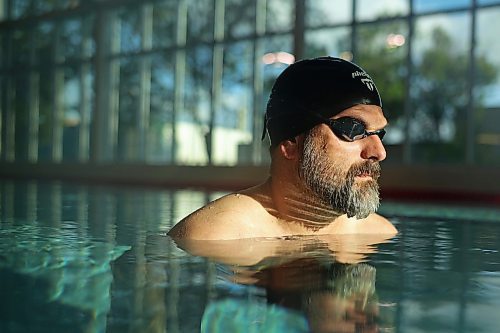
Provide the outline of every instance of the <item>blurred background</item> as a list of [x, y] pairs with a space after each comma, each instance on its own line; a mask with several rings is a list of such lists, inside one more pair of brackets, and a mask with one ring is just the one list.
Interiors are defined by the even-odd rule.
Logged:
[[381, 189], [394, 193], [417, 190], [437, 193], [500, 194], [500, 0], [196, 0], [0, 0], [0, 177], [46, 177], [175, 185], [237, 187], [249, 185], [265, 179], [269, 162], [268, 141], [261, 141], [263, 116], [271, 85], [279, 73], [289, 64], [302, 58], [329, 55], [354, 61], [370, 73], [380, 90], [389, 124], [385, 142], [388, 153]]

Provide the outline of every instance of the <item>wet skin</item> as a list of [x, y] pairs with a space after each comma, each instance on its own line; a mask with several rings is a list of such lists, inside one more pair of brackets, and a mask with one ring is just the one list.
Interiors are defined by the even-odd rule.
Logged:
[[[298, 172], [305, 136], [301, 134], [293, 139], [283, 141], [273, 150], [270, 177], [262, 184], [255, 187], [225, 196], [201, 208], [180, 221], [168, 234], [176, 239], [215, 240], [305, 235], [379, 234], [392, 236], [398, 232], [386, 218], [374, 213], [363, 219], [349, 218], [326, 204], [305, 185]], [[375, 135], [351, 142], [340, 140], [325, 124], [319, 124], [311, 132], [325, 157], [338, 165], [341, 169], [346, 170], [353, 164], [366, 161], [379, 162], [385, 159], [386, 151], [379, 137]], [[384, 128], [387, 122], [380, 107], [371, 105], [359, 105], [342, 111], [332, 119], [349, 116], [364, 122], [368, 131], [372, 131]], [[355, 186], [372, 179], [369, 175], [362, 174], [355, 177]]]

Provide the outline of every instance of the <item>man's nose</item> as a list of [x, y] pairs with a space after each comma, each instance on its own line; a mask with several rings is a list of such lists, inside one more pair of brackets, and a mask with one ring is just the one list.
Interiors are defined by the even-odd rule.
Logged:
[[384, 146], [380, 138], [376, 135], [372, 135], [362, 139], [364, 144], [361, 156], [364, 159], [368, 159], [376, 161], [383, 161], [386, 157], [386, 151]]

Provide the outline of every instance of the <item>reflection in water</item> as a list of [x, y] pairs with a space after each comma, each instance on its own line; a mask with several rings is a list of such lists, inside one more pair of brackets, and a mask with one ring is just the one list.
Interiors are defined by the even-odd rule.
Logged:
[[[360, 279], [363, 275], [347, 273], [350, 265], [338, 263], [357, 263], [374, 251], [379, 239], [351, 239], [345, 243], [340, 238], [316, 239], [299, 238], [250, 240], [218, 243], [214, 242], [188, 243], [180, 245], [189, 252], [182, 251], [162, 231], [168, 230], [176, 219], [209, 199], [205, 196], [191, 195], [186, 191], [150, 191], [126, 189], [73, 186], [57, 183], [8, 183], [2, 184], [0, 235], [0, 288], [3, 296], [2, 307], [11, 311], [0, 311], [0, 330], [6, 332], [18, 330], [64, 332], [70, 328], [74, 331], [195, 332], [200, 330], [203, 321], [210, 324], [210, 316], [222, 301], [238, 301], [233, 295], [224, 299], [225, 291], [219, 287], [223, 280], [237, 294], [238, 288], [261, 302], [259, 306], [274, 307], [275, 314], [292, 317], [297, 314], [294, 327], [298, 328], [306, 322], [321, 323], [320, 313], [316, 308], [333, 297], [338, 302], [352, 301], [345, 293], [340, 294], [339, 284], [331, 281]], [[228, 262], [239, 267], [226, 274], [215, 268], [225, 266]], [[33, 313], [26, 312], [24, 304], [37, 311]], [[182, 205], [185, 211], [179, 211], [175, 205]], [[353, 303], [366, 304], [352, 297]], [[239, 321], [240, 328], [248, 326]], [[202, 254], [193, 257], [187, 253]], [[57, 313], [67, 313], [62, 318]], [[349, 274], [354, 278], [346, 279]]]
[[[303, 263], [295, 263], [292, 267], [288, 265], [284, 268], [271, 269], [270, 275], [279, 275], [278, 281], [273, 281], [274, 286], [270, 286], [266, 288], [269, 302], [305, 312], [312, 332], [369, 332], [376, 331], [376, 320], [378, 309], [375, 294], [375, 268], [366, 264], [358, 264], [354, 265], [333, 263], [326, 267], [308, 263], [305, 268]], [[280, 281], [286, 281], [289, 275], [293, 276], [304, 275], [302, 279], [309, 279], [309, 283], [305, 281], [301, 287], [294, 285], [292, 290], [287, 290]]]
[[[89, 320], [86, 324], [89, 330], [102, 331], [106, 326], [106, 317], [109, 310], [111, 301], [108, 295], [113, 278], [110, 263], [131, 247], [125, 246], [120, 246], [98, 241], [91, 241], [76, 234], [77, 226], [65, 222], [61, 229], [37, 225], [5, 226], [0, 229], [0, 251], [1, 255], [0, 266], [0, 287], [3, 303], [11, 297], [17, 302], [25, 302], [31, 306], [55, 305], [60, 308], [73, 309], [77, 318], [83, 316]], [[21, 313], [13, 313], [17, 317]], [[69, 325], [75, 324], [70, 321]]]
[[85, 197], [78, 197], [83, 193], [77, 190], [74, 194], [78, 204], [69, 211], [63, 208], [69, 198], [64, 200], [61, 185], [57, 183], [47, 187], [40, 196], [37, 183], [27, 183], [21, 192], [10, 184], [6, 185], [2, 203], [2, 217], [0, 225], [0, 293], [2, 300], [0, 315], [0, 331], [5, 332], [11, 331], [52, 332], [72, 330], [77, 331], [104, 331], [106, 327], [106, 319], [111, 303], [109, 295], [113, 278], [110, 263], [127, 251], [130, 246], [108, 242], [103, 233], [97, 238], [88, 237], [90, 230], [86, 228], [87, 217], [82, 209], [89, 204]]
[[166, 234], [174, 222], [214, 198], [198, 191], [83, 186], [59, 183], [0, 181], [0, 333], [19, 332], [147, 332], [168, 333], [211, 332], [277, 332], [333, 331], [462, 332], [497, 332], [499, 327], [498, 310], [500, 303], [500, 229], [499, 209], [473, 210], [476, 221], [448, 219], [444, 216], [459, 216], [443, 207], [443, 219], [401, 217], [397, 222], [400, 233], [395, 239], [387, 240], [370, 237], [299, 237], [211, 242], [184, 242], [176, 244]]
[[[380, 323], [378, 300], [375, 288], [376, 268], [364, 262], [344, 263], [336, 261], [334, 251], [328, 255], [318, 255], [318, 249], [323, 253], [325, 248], [323, 243], [316, 249], [311, 246], [312, 242], [308, 241], [309, 252], [295, 252], [283, 257], [269, 257], [252, 266], [225, 266], [220, 275], [230, 284], [230, 282], [262, 288], [261, 297], [240, 298], [226, 297], [210, 302], [204, 314], [201, 327], [203, 332], [234, 332], [244, 326], [247, 332], [377, 332], [381, 327], [388, 328], [392, 327], [391, 319], [385, 318], [385, 322]], [[274, 241], [281, 244], [281, 239]]]
[[[102, 332], [145, 331], [145, 327], [152, 326], [155, 333], [166, 327], [165, 314], [165, 294], [168, 293], [170, 309], [175, 319], [176, 290], [174, 282], [166, 288], [165, 277], [168, 271], [170, 281], [175, 281], [178, 267], [167, 267], [162, 263], [154, 262], [155, 254], [150, 257], [151, 265], [146, 258], [150, 253], [162, 254], [162, 262], [178, 266], [179, 262], [166, 260], [169, 250], [177, 248], [162, 237], [161, 242], [150, 243], [146, 236], [170, 228], [174, 215], [172, 193], [168, 191], [150, 191], [122, 188], [77, 186], [58, 182], [21, 182], [5, 181], [0, 183], [0, 332]], [[183, 196], [183, 192], [173, 194]]]

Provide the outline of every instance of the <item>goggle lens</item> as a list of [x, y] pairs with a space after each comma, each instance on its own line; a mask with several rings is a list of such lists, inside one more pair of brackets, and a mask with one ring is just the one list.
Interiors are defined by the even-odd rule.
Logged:
[[343, 117], [336, 119], [325, 119], [325, 122], [336, 135], [343, 140], [351, 142], [357, 140], [365, 138], [371, 135], [377, 135], [382, 140], [386, 133], [384, 129], [373, 131], [367, 131], [365, 124], [358, 120], [354, 118], [348, 117]]

